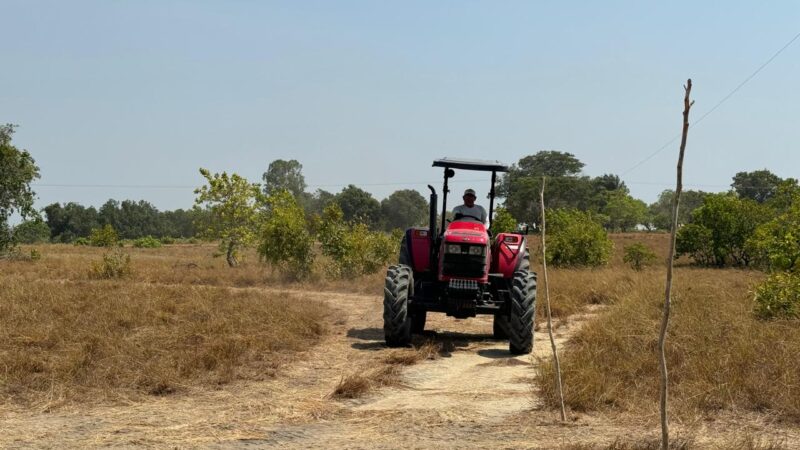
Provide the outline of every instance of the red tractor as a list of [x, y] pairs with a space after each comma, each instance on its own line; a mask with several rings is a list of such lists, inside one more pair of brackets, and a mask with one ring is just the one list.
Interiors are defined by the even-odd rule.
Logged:
[[454, 169], [492, 172], [488, 219], [491, 223], [494, 203], [496, 172], [507, 172], [508, 167], [496, 161], [460, 160], [445, 158], [433, 162], [433, 167], [444, 167], [443, 200], [441, 215], [441, 226], [437, 229], [437, 193], [430, 184], [429, 227], [417, 227], [406, 230], [401, 246], [398, 264], [389, 267], [385, 281], [384, 314], [385, 341], [390, 348], [410, 345], [412, 333], [423, 333], [427, 312], [442, 312], [459, 319], [474, 317], [478, 314], [490, 314], [494, 316], [493, 334], [495, 338], [509, 340], [511, 354], [524, 354], [532, 352], [536, 294], [536, 274], [531, 270], [525, 235], [503, 232], [493, 237], [485, 224], [473, 218], [457, 216], [451, 221], [446, 220], [447, 208], [448, 180], [456, 175]]

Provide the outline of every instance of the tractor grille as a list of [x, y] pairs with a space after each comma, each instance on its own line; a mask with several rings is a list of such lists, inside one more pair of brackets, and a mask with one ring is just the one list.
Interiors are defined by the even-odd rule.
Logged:
[[485, 275], [486, 257], [482, 255], [454, 254], [447, 254], [444, 256], [443, 269], [443, 275], [448, 276], [475, 278], [480, 278]]

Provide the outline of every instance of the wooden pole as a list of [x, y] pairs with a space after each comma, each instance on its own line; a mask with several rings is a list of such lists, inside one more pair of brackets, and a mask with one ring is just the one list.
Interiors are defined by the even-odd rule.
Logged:
[[553, 354], [556, 374], [556, 385], [559, 395], [561, 420], [566, 422], [566, 415], [559, 359], [552, 329], [551, 310], [550, 304], [549, 287], [546, 259], [546, 223], [545, 214], [544, 193], [546, 178], [543, 176], [540, 194], [541, 220], [541, 235], [543, 272], [545, 288], [546, 311], [547, 317], [547, 325], [549, 337]]
[[666, 363], [665, 349], [666, 335], [670, 314], [672, 281], [673, 277], [673, 263], [675, 252], [675, 245], [677, 228], [679, 201], [682, 189], [682, 176], [683, 162], [689, 125], [689, 111], [694, 102], [689, 100], [693, 81], [689, 79], [684, 87], [685, 91], [682, 134], [677, 169], [677, 175], [676, 188], [672, 203], [671, 232], [669, 254], [667, 265], [667, 275], [665, 291], [665, 297], [658, 344], [660, 355], [660, 373], [661, 377], [660, 394], [660, 414], [662, 434], [661, 450], [668, 450], [669, 446], [668, 411], [668, 375]]

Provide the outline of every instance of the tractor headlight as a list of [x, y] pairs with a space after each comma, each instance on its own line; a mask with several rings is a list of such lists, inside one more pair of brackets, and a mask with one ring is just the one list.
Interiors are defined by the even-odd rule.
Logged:
[[484, 253], [484, 247], [475, 245], [476, 246], [470, 246], [469, 249], [469, 254], [475, 256], [482, 256]]
[[460, 244], [450, 244], [446, 245], [446, 253], [456, 254], [460, 254], [462, 253], [461, 246]]

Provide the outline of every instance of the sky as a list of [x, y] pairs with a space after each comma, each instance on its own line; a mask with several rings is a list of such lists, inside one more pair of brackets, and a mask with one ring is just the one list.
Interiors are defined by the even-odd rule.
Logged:
[[[161, 209], [188, 208], [193, 204], [193, 188], [203, 183], [198, 168], [238, 173], [256, 182], [273, 159], [300, 160], [309, 190], [337, 191], [353, 183], [383, 199], [395, 190], [441, 185], [441, 172], [430, 163], [443, 156], [501, 160], [509, 164], [541, 150], [569, 151], [585, 163], [585, 175], [620, 174], [635, 197], [652, 203], [663, 189], [674, 188], [678, 140], [663, 146], [680, 134], [684, 82], [693, 79], [691, 120], [704, 115], [800, 32], [800, 2], [675, 1], [667, 2], [615, 1], [193, 1], [72, 1], [0, 0], [0, 122], [19, 124], [13, 144], [31, 152], [42, 172], [36, 184], [37, 206], [70, 201], [99, 206], [108, 199], [145, 199]], [[800, 178], [800, 38], [689, 132], [684, 169], [685, 188], [726, 191], [735, 172], [767, 168], [782, 177]], [[450, 184], [454, 191], [474, 186], [480, 199], [489, 190], [487, 174], [460, 172]]]

